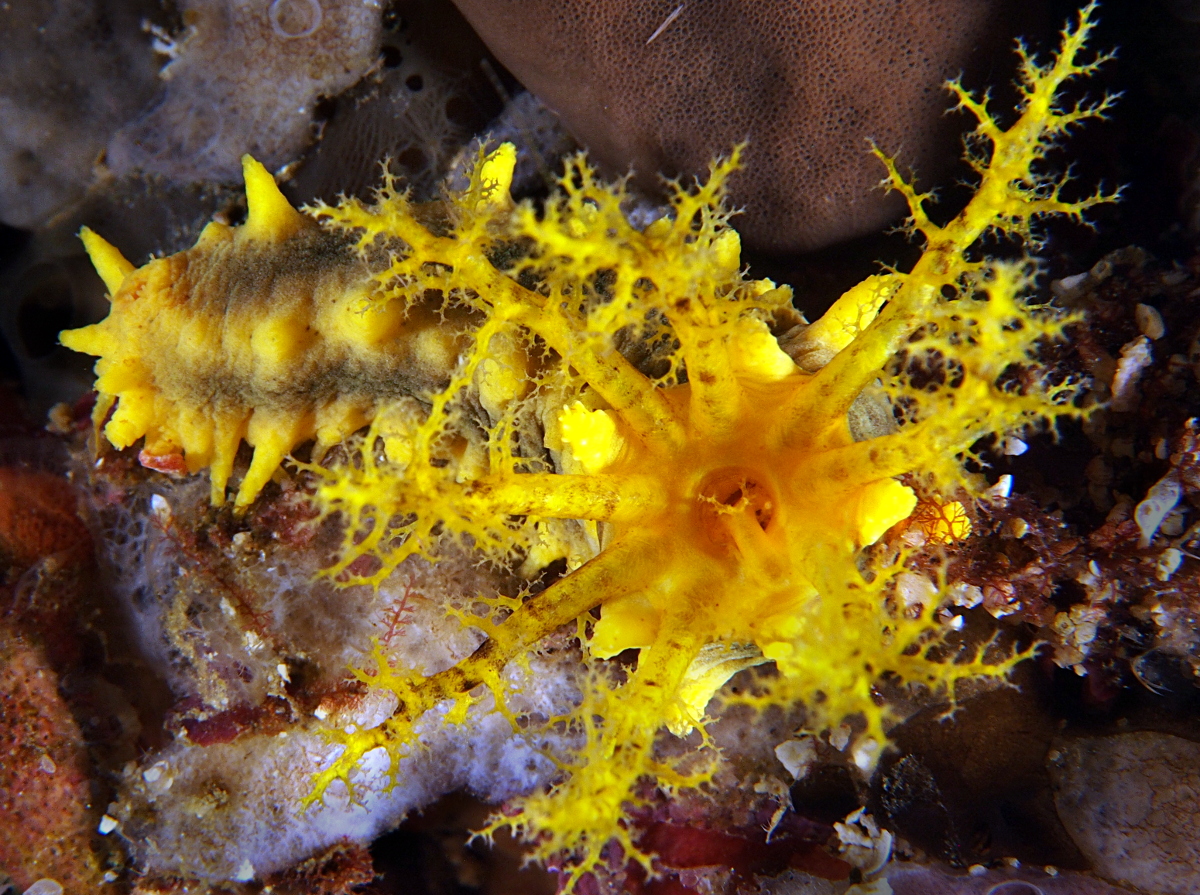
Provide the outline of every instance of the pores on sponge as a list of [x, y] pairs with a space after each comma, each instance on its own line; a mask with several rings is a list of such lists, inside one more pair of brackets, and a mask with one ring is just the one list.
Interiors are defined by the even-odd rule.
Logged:
[[454, 0], [501, 62], [560, 116], [593, 157], [616, 174], [632, 168], [644, 187], [656, 187], [658, 175], [700, 175], [712, 158], [747, 140], [744, 168], [731, 180], [731, 203], [744, 211], [735, 223], [748, 245], [766, 251], [808, 251], [871, 231], [900, 216], [900, 198], [877, 188], [883, 172], [868, 152], [871, 141], [928, 180], [955, 156], [941, 85], [945, 79], [1007, 55], [1010, 15], [1020, 0], [899, 0], [885, 4], [868, 0], [803, 2], [788, 0], [650, 0], [633, 4], [621, 0]]

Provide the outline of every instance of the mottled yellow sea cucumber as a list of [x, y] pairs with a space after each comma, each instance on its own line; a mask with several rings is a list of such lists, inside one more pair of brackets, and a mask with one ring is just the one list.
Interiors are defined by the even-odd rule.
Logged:
[[234, 503], [241, 508], [251, 502], [291, 450], [314, 438], [317, 456], [373, 419], [378, 409], [403, 396], [426, 392], [445, 384], [462, 345], [454, 325], [461, 313], [418, 302], [409, 307], [372, 300], [379, 288], [372, 276], [379, 264], [361, 256], [347, 236], [326, 229], [288, 204], [269, 173], [249, 156], [244, 161], [249, 216], [241, 227], [210, 222], [193, 248], [135, 269], [117, 250], [87, 228], [81, 236], [111, 294], [112, 309], [104, 322], [61, 334], [64, 346], [98, 356], [96, 419], [115, 448], [126, 448], [144, 438], [143, 457], [159, 468], [174, 460], [191, 472], [209, 469], [214, 503], [223, 503], [238, 447], [243, 440], [255, 449], [252, 464], [240, 483]]

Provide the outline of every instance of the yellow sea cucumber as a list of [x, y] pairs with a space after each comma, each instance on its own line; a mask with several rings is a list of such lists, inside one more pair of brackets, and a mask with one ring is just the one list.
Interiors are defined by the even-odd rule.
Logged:
[[116, 249], [85, 227], [81, 236], [111, 294], [112, 308], [104, 322], [61, 334], [64, 346], [98, 356], [96, 420], [113, 446], [124, 449], [144, 438], [144, 455], [155, 460], [179, 455], [190, 472], [209, 469], [214, 504], [223, 502], [239, 444], [244, 440], [254, 448], [254, 458], [237, 491], [236, 506], [249, 505], [291, 450], [315, 437], [317, 456], [375, 418], [377, 409], [407, 394], [422, 393], [445, 382], [461, 347], [445, 313], [432, 304], [403, 309], [373, 301], [373, 260], [359, 256], [346, 236], [326, 230], [290, 206], [262, 165], [247, 157], [244, 162], [249, 214], [242, 227], [209, 223], [193, 248], [135, 269]]
[[[280, 205], [264, 171], [247, 162], [250, 216], [246, 226], [208, 231], [195, 249], [135, 271], [97, 237], [84, 237], [115, 297], [110, 320], [63, 338], [67, 345], [100, 354], [97, 421], [119, 448], [145, 435], [148, 451], [182, 450], [195, 470], [209, 464], [216, 502], [222, 498], [239, 438], [256, 447], [236, 503], [251, 502], [286, 452], [312, 436], [324, 448], [369, 422], [338, 463], [300, 463], [315, 480], [314, 502], [347, 525], [340, 573], [365, 554], [376, 561], [362, 580], [380, 581], [410, 555], [435, 559], [448, 538], [530, 574], [559, 559], [568, 573], [523, 601], [495, 597], [490, 615], [465, 619], [488, 635], [472, 656], [430, 677], [379, 661], [355, 674], [397, 696], [396, 713], [373, 730], [330, 733], [345, 750], [315, 782], [313, 799], [375, 749], [414, 750], [413, 721], [436, 707], [454, 724], [480, 699], [492, 697], [505, 713], [505, 670], [561, 625], [576, 624], [591, 676], [572, 724], [585, 744], [552, 790], [531, 794], [508, 819], [542, 856], [575, 856], [568, 885], [599, 864], [608, 842], [651, 867], [625, 817], [647, 779], [667, 789], [711, 780], [710, 766], [678, 767], [655, 754], [656, 737], [703, 732], [711, 696], [738, 670], [769, 661], [778, 669], [757, 702], [805, 701], [814, 730], [857, 718], [865, 762], [885, 744], [889, 714], [873, 690], [882, 678], [926, 685], [950, 698], [962, 678], [1006, 675], [1018, 655], [987, 663], [978, 649], [947, 658], [937, 600], [906, 607], [893, 590], [907, 557], [899, 547], [870, 549], [895, 525], [908, 524], [943, 542], [969, 532], [969, 502], [984, 484], [963, 467], [979, 439], [1082, 414], [1077, 383], [1053, 377], [1039, 362], [1040, 348], [1062, 338], [1070, 316], [1026, 301], [1036, 267], [1031, 261], [988, 261], [975, 247], [988, 231], [1028, 238], [1038, 215], [1080, 215], [1116, 193], [1098, 191], [1072, 202], [1044, 166], [1047, 152], [1075, 123], [1104, 115], [1110, 100], [1065, 109], [1056, 97], [1063, 82], [1090, 72], [1106, 58], [1082, 59], [1096, 8], [1088, 5], [1053, 60], [1041, 65], [1021, 48], [1023, 102], [1016, 121], [1004, 128], [981, 100], [952, 83], [959, 105], [978, 119], [970, 159], [980, 178], [973, 200], [944, 226], [881, 152], [890, 186], [904, 195], [925, 250], [911, 272], [883, 272], [846, 293], [820, 321], [779, 338], [795, 321], [789, 289], [746, 277], [722, 196], [738, 154], [714, 164], [708, 182], [672, 191], [671, 213], [639, 231], [625, 219], [623, 187], [601, 182], [581, 156], [572, 160], [545, 208], [511, 202], [512, 146], [480, 158], [467, 189], [434, 206], [417, 207], [388, 181], [370, 206], [351, 199], [301, 215]], [[891, 399], [883, 424], [855, 426], [854, 411], [873, 392]], [[233, 291], [206, 293], [192, 266], [229, 279]], [[199, 420], [208, 400], [217, 408], [215, 435]], [[414, 358], [428, 371], [419, 381], [405, 371]], [[638, 650], [633, 666], [604, 660]]]

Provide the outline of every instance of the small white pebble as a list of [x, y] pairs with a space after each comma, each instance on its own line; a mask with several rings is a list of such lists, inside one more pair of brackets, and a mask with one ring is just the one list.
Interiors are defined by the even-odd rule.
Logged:
[[42, 878], [33, 883], [29, 888], [25, 890], [24, 895], [62, 895], [63, 891], [63, 886], [54, 879], [46, 878]]
[[1055, 295], [1061, 298], [1073, 298], [1081, 294], [1087, 284], [1089, 276], [1086, 271], [1051, 282], [1051, 288]]
[[163, 522], [169, 521], [172, 514], [170, 506], [166, 498], [158, 494], [152, 494], [150, 500], [151, 511], [156, 518]]
[[799, 780], [806, 776], [813, 763], [816, 761], [817, 755], [815, 743], [812, 737], [803, 737], [796, 739], [790, 739], [776, 746], [774, 751], [777, 758], [784, 766], [794, 779]]
[[973, 864], [968, 869], [968, 874], [973, 877], [977, 877], [985, 875], [987, 872], [987, 868], [980, 864]]
[[287, 683], [291, 682], [287, 666], [284, 662], [277, 664], [277, 672], [282, 680]]
[[1025, 453], [1028, 449], [1028, 445], [1022, 440], [1013, 436], [1007, 436], [1001, 440], [1001, 447], [1002, 453], [1006, 456], [1019, 456]]
[[985, 498], [990, 500], [1005, 499], [1009, 497], [1011, 493], [1012, 483], [1012, 475], [1006, 474], [1001, 476], [994, 485], [987, 489], [984, 494]]
[[1135, 320], [1141, 333], [1152, 340], [1157, 340], [1165, 334], [1165, 325], [1159, 312], [1152, 306], [1140, 303], [1135, 306]]
[[1150, 341], [1145, 335], [1123, 345], [1111, 386], [1112, 396], [1109, 409], [1115, 412], [1130, 412], [1137, 408], [1140, 396], [1137, 386], [1143, 371], [1153, 363], [1153, 354], [1150, 347]]
[[49, 775], [53, 775], [57, 771], [57, 767], [55, 763], [49, 755], [43, 754], [39, 760], [39, 770]]
[[117, 820], [106, 814], [100, 820], [97, 830], [100, 835], [107, 835], [117, 828], [118, 824]]
[[255, 875], [255, 869], [249, 859], [243, 859], [234, 877], [234, 881], [247, 882], [254, 879]]
[[852, 759], [858, 768], [868, 775], [875, 767], [882, 750], [878, 742], [870, 738], [865, 738], [856, 744], [852, 752]]
[[1162, 523], [1183, 496], [1183, 488], [1175, 476], [1174, 471], [1170, 471], [1151, 487], [1142, 501], [1137, 504], [1133, 515], [1141, 533], [1139, 545], [1143, 549], [1149, 546]]
[[143, 777], [147, 783], [152, 783], [157, 781], [162, 777], [163, 769], [160, 762], [143, 771]]
[[104, 873], [102, 878], [104, 882], [109, 883], [113, 882], [117, 880], [118, 876], [116, 872], [111, 870], [104, 871]]
[[1058, 869], [1052, 865], [1046, 865], [1044, 868], [1044, 872], [1049, 876], [1056, 877], [1059, 873]]

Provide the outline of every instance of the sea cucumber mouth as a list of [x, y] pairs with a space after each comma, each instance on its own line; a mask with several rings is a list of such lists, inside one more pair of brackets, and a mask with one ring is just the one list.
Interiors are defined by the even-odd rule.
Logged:
[[702, 481], [696, 492], [696, 505], [699, 525], [706, 535], [709, 542], [723, 552], [729, 551], [740, 538], [740, 533], [751, 523], [763, 532], [768, 532], [775, 517], [778, 501], [773, 489], [767, 482], [767, 477], [746, 468], [737, 466], [722, 468], [709, 473]]

